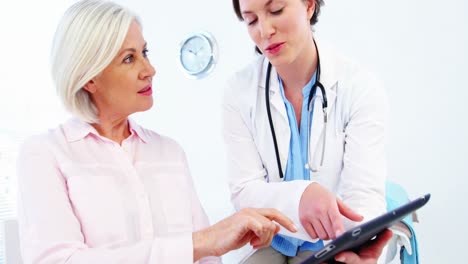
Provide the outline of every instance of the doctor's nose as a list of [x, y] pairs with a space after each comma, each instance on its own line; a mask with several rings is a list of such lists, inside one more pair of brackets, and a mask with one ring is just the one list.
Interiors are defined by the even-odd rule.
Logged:
[[274, 36], [275, 31], [276, 31], [274, 27], [271, 22], [267, 19], [263, 19], [265, 20], [259, 21], [259, 28], [262, 39], [270, 39], [273, 34]]

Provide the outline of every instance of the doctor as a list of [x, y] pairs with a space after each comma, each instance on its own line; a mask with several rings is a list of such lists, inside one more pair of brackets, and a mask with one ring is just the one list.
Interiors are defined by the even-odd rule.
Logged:
[[[249, 66], [235, 74], [229, 81], [223, 104], [224, 123], [223, 128], [229, 167], [229, 182], [233, 203], [237, 209], [248, 207], [270, 207], [275, 208], [287, 215], [300, 227], [297, 234], [282, 232], [274, 238], [271, 247], [256, 251], [244, 263], [298, 263], [321, 247], [323, 240], [333, 239], [349, 227], [377, 216], [385, 212], [385, 181], [386, 177], [385, 142], [387, 104], [384, 88], [371, 74], [346, 59], [336, 55], [315, 39], [311, 27], [316, 23], [323, 0], [233, 0], [234, 9], [237, 16], [245, 25], [259, 55]], [[372, 254], [346, 252], [337, 256], [340, 261], [348, 263], [375, 263], [388, 239], [388, 232], [380, 241], [379, 246], [371, 248]]]

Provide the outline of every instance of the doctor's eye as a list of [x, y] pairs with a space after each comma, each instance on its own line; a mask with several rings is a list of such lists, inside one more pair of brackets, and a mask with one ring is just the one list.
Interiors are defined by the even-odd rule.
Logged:
[[254, 25], [256, 23], [257, 19], [254, 19], [250, 21], [246, 21], [248, 26]]
[[282, 7], [281, 9], [279, 9], [275, 11], [271, 11], [271, 14], [276, 15], [278, 15], [282, 13], [283, 9]]

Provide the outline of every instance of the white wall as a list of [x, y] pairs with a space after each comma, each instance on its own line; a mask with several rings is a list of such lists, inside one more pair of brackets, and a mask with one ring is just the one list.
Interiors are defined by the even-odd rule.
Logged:
[[[430, 191], [432, 198], [428, 205], [419, 212], [421, 223], [416, 226], [422, 263], [456, 263], [461, 256], [454, 254], [443, 254], [451, 248], [455, 252], [464, 252], [464, 237], [468, 232], [465, 224], [468, 220], [465, 200], [462, 196], [467, 189], [468, 129], [464, 115], [468, 112], [464, 103], [468, 98], [467, 83], [464, 78], [468, 73], [468, 18], [464, 15], [468, 10], [468, 2], [460, 0], [438, 1], [434, 0], [358, 1], [326, 1], [317, 29], [317, 34], [341, 52], [357, 60], [374, 71], [384, 81], [389, 95], [391, 110], [391, 122], [388, 152], [390, 178], [404, 185], [412, 198]], [[157, 91], [155, 108], [150, 112], [138, 116], [146, 125], [177, 138], [187, 151], [200, 197], [213, 222], [230, 212], [228, 190], [226, 186], [222, 142], [220, 130], [220, 104], [223, 86], [227, 77], [235, 70], [246, 64], [252, 53], [252, 45], [242, 24], [237, 21], [232, 11], [231, 1], [200, 0], [196, 1], [186, 0], [158, 2], [121, 0], [142, 15], [152, 60], [158, 71], [154, 83]], [[212, 32], [218, 41], [220, 50], [220, 61], [213, 74], [205, 80], [191, 80], [183, 76], [177, 65], [177, 47], [183, 36], [189, 32], [202, 29]], [[234, 261], [229, 257], [224, 259], [228, 264]], [[440, 238], [450, 242], [439, 242]]]
[[[467, 84], [464, 79], [468, 72], [468, 29], [468, 18], [464, 15], [468, 10], [468, 3], [462, 0], [362, 1], [327, 0], [317, 27], [317, 34], [341, 52], [355, 58], [378, 74], [386, 85], [391, 105], [391, 127], [389, 148], [390, 178], [404, 185], [412, 197], [428, 192], [434, 195], [427, 206], [419, 212], [421, 223], [416, 226], [419, 240], [421, 263], [458, 263], [462, 255], [445, 253], [450, 249], [454, 252], [463, 252], [465, 239], [468, 232], [465, 224], [468, 220], [465, 200], [462, 195], [467, 188], [468, 127], [464, 115], [468, 112], [464, 102], [468, 99]], [[186, 150], [201, 200], [212, 221], [216, 221], [230, 213], [229, 193], [226, 183], [221, 135], [220, 106], [223, 85], [230, 74], [247, 63], [252, 54], [252, 45], [242, 24], [237, 21], [232, 11], [231, 1], [197, 0], [158, 1], [136, 0], [118, 0], [141, 15], [150, 51], [150, 58], [158, 71], [153, 84], [156, 91], [154, 108], [146, 113], [139, 114], [135, 117], [148, 127], [177, 139]], [[61, 110], [47, 74], [49, 46], [58, 18], [56, 13], [63, 13], [64, 2], [47, 4], [52, 15], [35, 12], [42, 7], [35, 1], [26, 1], [28, 8], [12, 2], [6, 9], [11, 16], [0, 16], [0, 25], [2, 34], [1, 49], [5, 54], [0, 73], [2, 80], [0, 102], [0, 121], [10, 123], [13, 131], [34, 130], [52, 126], [67, 116]], [[214, 34], [219, 44], [220, 60], [212, 75], [203, 80], [192, 80], [185, 77], [178, 68], [177, 57], [179, 43], [186, 34], [196, 30], [207, 30]], [[224, 259], [226, 263], [235, 263], [233, 253]], [[15, 107], [22, 111], [10, 113]]]
[[460, 263], [460, 254], [447, 254], [448, 251], [461, 252], [465, 250], [465, 238], [468, 234], [466, 224], [468, 220], [466, 191], [468, 187], [468, 127], [465, 116], [468, 112], [466, 103], [468, 96], [466, 77], [468, 72], [468, 19], [466, 15], [468, 5], [466, 1], [451, 0], [443, 1], [428, 0], [402, 1], [367, 1], [359, 1], [359, 5], [354, 1], [328, 1], [322, 17], [320, 31], [323, 37], [335, 41], [337, 47], [360, 60], [375, 70], [384, 81], [389, 95], [391, 111], [390, 143], [388, 148], [390, 167], [390, 178], [402, 183], [413, 197], [428, 192], [432, 193], [432, 198], [428, 205], [419, 212], [421, 223], [416, 226], [418, 234], [421, 257], [421, 263]]
[[0, 0], [0, 49], [1, 53], [0, 72], [0, 263], [18, 264], [18, 255], [17, 240], [15, 236], [15, 222], [7, 220], [16, 216], [16, 183], [15, 179], [16, 171], [15, 163], [19, 144], [31, 133], [42, 131], [49, 127], [55, 126], [59, 122], [66, 118], [67, 114], [62, 110], [51, 83], [48, 65], [48, 60], [51, 40], [59, 17], [73, 0], [54, 0], [36, 1], [32, 0], [12, 1]]

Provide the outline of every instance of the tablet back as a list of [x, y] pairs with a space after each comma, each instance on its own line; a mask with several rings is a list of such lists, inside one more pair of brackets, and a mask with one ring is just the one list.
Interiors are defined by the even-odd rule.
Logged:
[[332, 260], [335, 255], [343, 251], [355, 250], [384, 230], [390, 227], [401, 220], [405, 217], [426, 204], [430, 198], [430, 194], [427, 194], [390, 211], [363, 224], [355, 227], [347, 231], [337, 238], [324, 246], [323, 248], [303, 262], [301, 264], [317, 264], [325, 262], [328, 260]]

